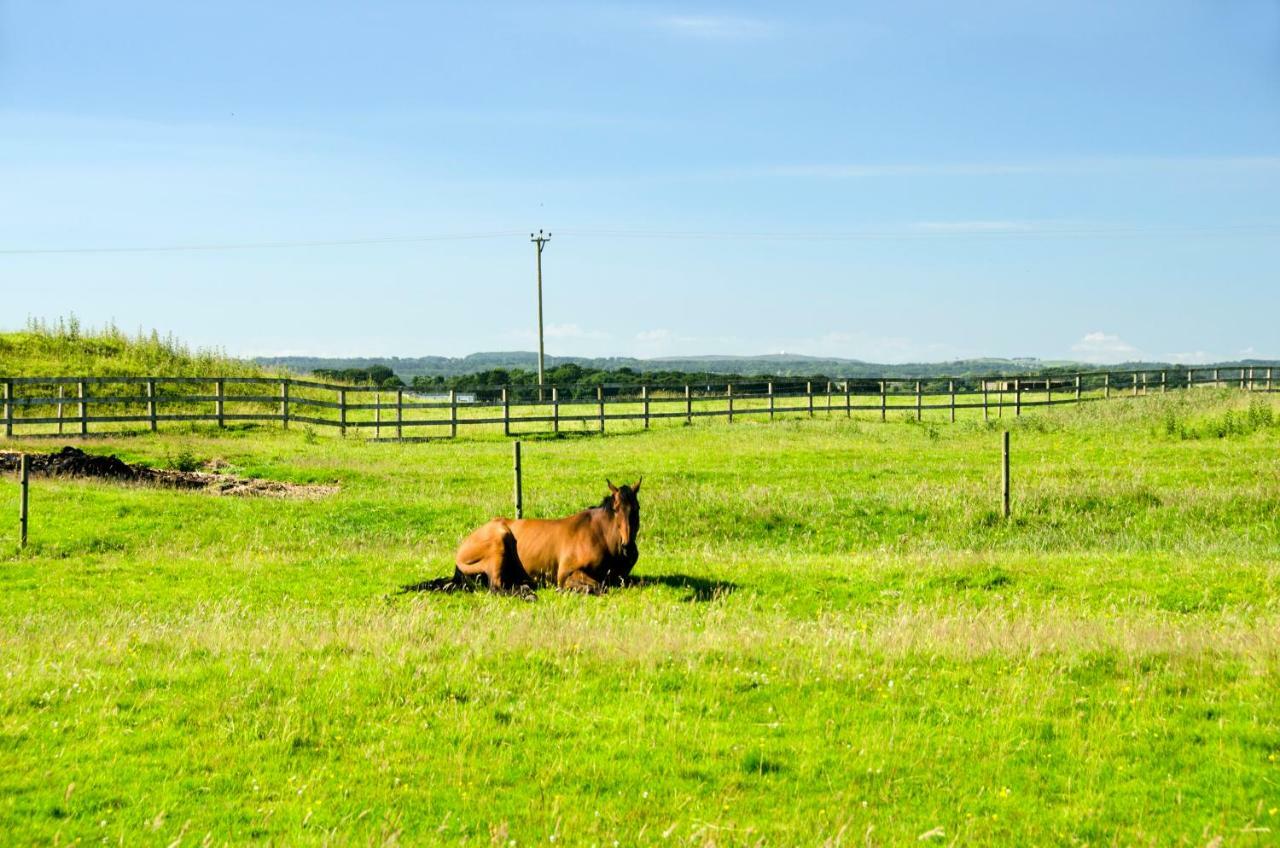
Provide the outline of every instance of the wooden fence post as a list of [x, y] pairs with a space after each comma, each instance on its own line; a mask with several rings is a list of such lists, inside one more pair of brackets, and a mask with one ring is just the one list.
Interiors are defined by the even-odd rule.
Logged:
[[510, 411], [508, 389], [504, 386], [501, 390], [501, 399], [503, 410], [503, 428], [504, 436], [510, 436]]
[[158, 429], [157, 414], [156, 383], [154, 379], [149, 379], [146, 384], [148, 413], [150, 430], [155, 433]]
[[280, 411], [282, 422], [282, 429], [289, 430], [290, 408], [290, 382], [286, 377], [280, 380]]
[[808, 381], [806, 384], [806, 390], [808, 411], [808, 415], [811, 419], [814, 414], [814, 401], [812, 387], [812, 382]]
[[515, 440], [513, 445], [514, 489], [515, 513], [515, 517], [520, 520], [523, 516], [522, 483], [521, 454], [521, 444], [519, 440]]
[[1104, 399], [1110, 399], [1110, 372], [1103, 374], [1104, 380]]
[[559, 421], [559, 408], [558, 387], [553, 386], [551, 397], [553, 424], [553, 433], [558, 433], [560, 428]]
[[1194, 369], [1189, 367], [1188, 368], [1186, 374], [1186, 381], [1185, 388], [1189, 390], [1194, 387]]
[[382, 407], [380, 395], [380, 391], [375, 391], [375, 440], [380, 439], [381, 419], [381, 413]]
[[1268, 366], [1266, 373], [1266, 380], [1267, 392], [1272, 392], [1273, 388], [1273, 368]]
[[217, 422], [218, 427], [225, 427], [225, 421], [224, 416], [225, 388], [224, 381], [218, 378], [215, 382], [215, 394], [216, 398], [215, 402]]
[[1213, 382], [1214, 388], [1220, 388], [1220, 370], [1215, 368], [1213, 371]]
[[1163, 370], [1159, 373], [1161, 374], [1160, 385], [1160, 392], [1163, 394], [1167, 392], [1167, 372]]
[[727, 382], [726, 387], [726, 394], [728, 405], [728, 423], [733, 424], [733, 403], [732, 384]]
[[1011, 513], [1010, 506], [1010, 434], [1006, 429], [1003, 433], [1002, 466], [1002, 510], [1004, 519], [1008, 519]]
[[345, 437], [346, 433], [347, 414], [346, 403], [346, 393], [345, 389], [338, 389], [339, 413], [339, 417], [340, 435]]
[[458, 418], [457, 395], [456, 389], [450, 389], [449, 394], [450, 416], [450, 437], [456, 437], [458, 430]]
[[599, 418], [599, 432], [603, 434], [605, 431], [605, 402], [604, 389], [603, 385], [597, 385], [598, 414]]
[[685, 384], [686, 425], [688, 426], [692, 424], [692, 398], [690, 385]]
[[769, 409], [769, 420], [773, 421], [775, 417], [775, 409], [774, 386], [772, 381], [767, 382], [767, 389]]
[[1047, 401], [1046, 405], [1051, 406], [1053, 402], [1052, 397], [1052, 383], [1051, 378], [1046, 378], [1046, 387]]
[[989, 381], [984, 378], [981, 382], [982, 392], [983, 414], [984, 421], [989, 420]]
[[60, 383], [58, 387], [57, 420], [57, 433], [62, 436], [64, 425], [63, 423], [64, 409], [63, 399], [65, 395], [65, 389], [64, 385]]
[[1015, 401], [1015, 415], [1020, 417], [1021, 411], [1021, 379], [1016, 377], [1014, 381]]
[[1081, 399], [1081, 375], [1077, 374], [1074, 379], [1075, 399], [1078, 403]]
[[1134, 372], [1132, 376], [1132, 396], [1137, 397], [1139, 393], [1138, 383], [1139, 381], [1139, 376], [1138, 372]]
[[846, 417], [851, 419], [851, 413], [852, 409], [851, 404], [851, 395], [850, 382], [847, 378], [844, 382], [845, 403], [846, 409]]
[[79, 427], [81, 435], [87, 435], [88, 431], [88, 423], [87, 408], [88, 402], [87, 397], [86, 382], [82, 380], [77, 382]]
[[827, 380], [826, 389], [827, 410], [829, 418], [832, 408], [832, 382]]
[[954, 380], [949, 380], [950, 412], [950, 422], [955, 424], [956, 418], [956, 407], [955, 384]]
[[397, 440], [403, 440], [403, 388], [398, 387], [396, 391], [396, 436]]
[[886, 421], [887, 413], [887, 382], [884, 380], [879, 381], [880, 395], [880, 416], [882, 422]]
[[19, 508], [20, 514], [20, 548], [25, 548], [27, 543], [29, 524], [29, 469], [30, 463], [28, 454], [24, 452], [20, 459], [20, 504]]
[[916, 420], [918, 421], [922, 420], [922, 390], [921, 381], [917, 380], [915, 383], [916, 415]]
[[13, 385], [11, 380], [4, 381], [4, 404], [5, 434], [6, 438], [11, 438], [13, 434], [14, 416], [14, 408]]
[[643, 406], [643, 415], [644, 429], [650, 429], [650, 404], [647, 386], [642, 386], [641, 391]]

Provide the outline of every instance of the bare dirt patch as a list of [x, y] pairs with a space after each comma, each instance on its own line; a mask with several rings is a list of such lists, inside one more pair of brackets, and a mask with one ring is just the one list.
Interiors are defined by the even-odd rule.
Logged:
[[[166, 488], [208, 492], [221, 495], [302, 498], [327, 496], [338, 492], [338, 485], [312, 484], [298, 484], [205, 471], [184, 471], [152, 468], [144, 465], [127, 463], [113, 455], [92, 455], [70, 445], [49, 454], [29, 453], [30, 473], [35, 476], [102, 479], [126, 483], [148, 484]], [[21, 453], [16, 452], [0, 452], [0, 471], [18, 471]]]

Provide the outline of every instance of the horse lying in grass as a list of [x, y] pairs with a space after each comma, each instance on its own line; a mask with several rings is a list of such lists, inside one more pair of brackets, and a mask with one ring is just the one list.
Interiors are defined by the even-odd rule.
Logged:
[[557, 520], [495, 518], [474, 531], [460, 544], [455, 557], [455, 582], [484, 578], [492, 591], [517, 589], [535, 584], [553, 584], [561, 589], [598, 593], [607, 585], [620, 584], [627, 580], [638, 558], [636, 542], [640, 524], [639, 480], [632, 486], [616, 487], [606, 479], [610, 492], [597, 506]]

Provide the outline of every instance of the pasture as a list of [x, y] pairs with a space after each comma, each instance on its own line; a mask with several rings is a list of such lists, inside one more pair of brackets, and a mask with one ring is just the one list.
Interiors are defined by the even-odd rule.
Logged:
[[[1280, 823], [1280, 411], [1272, 397], [1213, 389], [1048, 409], [997, 422], [915, 423], [909, 417], [745, 420], [526, 441], [524, 451], [525, 515], [558, 516], [600, 501], [606, 477], [644, 480], [638, 585], [591, 598], [541, 589], [536, 602], [485, 594], [397, 593], [400, 586], [451, 573], [456, 542], [489, 516], [511, 513], [510, 443], [494, 436], [402, 444], [316, 436], [306, 429], [194, 427], [68, 443], [161, 467], [216, 460], [235, 474], [299, 483], [338, 483], [338, 493], [313, 499], [233, 498], [78, 480], [33, 481], [31, 546], [16, 552], [17, 486], [0, 484], [4, 542], [0, 570], [0, 829], [8, 843], [224, 844], [249, 842], [552, 845], [1177, 844], [1274, 845]], [[999, 518], [999, 429], [1013, 430], [1013, 520]]]

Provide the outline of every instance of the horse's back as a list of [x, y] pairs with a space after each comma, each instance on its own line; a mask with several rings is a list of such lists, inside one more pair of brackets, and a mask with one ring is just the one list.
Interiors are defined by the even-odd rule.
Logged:
[[501, 557], [506, 549], [508, 537], [512, 534], [505, 518], [496, 517], [475, 530], [461, 542], [455, 556], [455, 561], [459, 566], [472, 565], [495, 555]]

